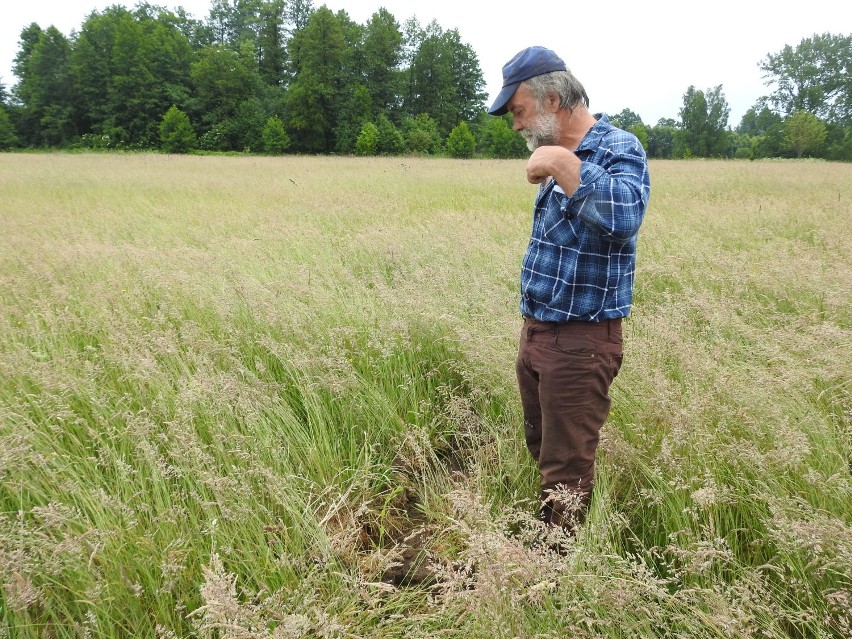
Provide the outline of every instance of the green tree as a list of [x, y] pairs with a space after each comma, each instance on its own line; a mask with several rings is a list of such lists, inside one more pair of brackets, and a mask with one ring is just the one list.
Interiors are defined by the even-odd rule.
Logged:
[[286, 5], [285, 0], [272, 0], [262, 3], [260, 10], [260, 27], [257, 38], [258, 66], [260, 76], [266, 84], [273, 86], [281, 86], [285, 83], [286, 45]]
[[82, 133], [104, 133], [105, 124], [112, 114], [112, 102], [106, 99], [111, 90], [113, 67], [112, 54], [115, 38], [115, 24], [121, 15], [127, 13], [125, 9], [114, 8], [101, 14], [94, 11], [84, 22], [77, 38], [72, 55], [71, 63], [77, 93]]
[[765, 97], [760, 100], [745, 113], [736, 129], [737, 133], [753, 136], [764, 135], [774, 126], [783, 121], [782, 118], [770, 109], [768, 108]]
[[405, 110], [411, 115], [427, 113], [437, 122], [440, 133], [444, 137], [459, 121], [472, 121], [484, 110], [483, 103], [485, 99], [484, 81], [477, 57], [469, 45], [462, 43], [457, 29], [444, 32], [434, 21], [428, 28], [413, 56], [408, 73], [409, 79]]
[[[401, 56], [402, 56], [401, 62], [403, 67], [410, 68], [413, 63], [414, 57], [427, 33], [421, 26], [416, 16], [411, 16], [403, 23], [401, 31], [403, 35]], [[404, 98], [408, 99], [407, 94]], [[432, 24], [436, 26], [437, 22]]]
[[749, 136], [734, 132], [734, 148], [735, 148], [733, 157], [737, 159], [755, 159], [754, 150], [754, 139]]
[[356, 141], [364, 124], [371, 121], [372, 105], [372, 100], [368, 90], [363, 84], [355, 83], [350, 92], [345, 92], [341, 97], [341, 101], [338, 108], [337, 120], [334, 131], [335, 141], [335, 150], [340, 153], [350, 153], [354, 150]]
[[251, 50], [256, 62], [258, 74], [267, 86], [283, 86], [287, 80], [285, 70], [289, 12], [286, 0], [213, 0], [209, 14], [208, 23], [212, 38], [212, 43], [240, 52], [247, 47]]
[[187, 153], [195, 148], [197, 140], [195, 132], [186, 113], [173, 105], [165, 114], [159, 127], [159, 134], [162, 150], [168, 153]]
[[358, 155], [367, 156], [372, 156], [376, 155], [378, 143], [379, 133], [378, 129], [375, 124], [368, 122], [363, 125], [356, 142], [355, 150]]
[[380, 113], [393, 113], [400, 108], [401, 75], [399, 67], [402, 55], [402, 35], [398, 22], [386, 9], [382, 8], [372, 15], [366, 26], [363, 41], [359, 48], [360, 62], [365, 85], [371, 97], [372, 116], [377, 118]]
[[650, 136], [650, 128], [643, 124], [640, 119], [640, 121], [629, 126], [626, 130], [635, 135], [646, 152], [649, 146]]
[[39, 25], [34, 22], [23, 28], [19, 36], [18, 49], [13, 64], [13, 73], [19, 80], [15, 93], [19, 100], [23, 100], [26, 98], [19, 93], [22, 90], [26, 91], [26, 83], [28, 80], [29, 71], [28, 67], [29, 61], [43, 33], [43, 31]]
[[282, 120], [277, 116], [271, 116], [267, 122], [262, 133], [264, 151], [268, 154], [275, 155], [281, 155], [290, 145], [290, 140], [287, 134]]
[[672, 119], [660, 119], [655, 126], [651, 127], [648, 131], [648, 145], [646, 149], [648, 157], [666, 159], [674, 157], [675, 147], [675, 142], [679, 129], [678, 123]]
[[725, 99], [721, 85], [705, 92], [690, 86], [683, 97], [683, 107], [680, 111], [681, 123], [677, 138], [677, 153], [684, 157], [721, 157], [727, 154], [730, 139], [727, 128], [727, 121], [730, 110]]
[[624, 108], [621, 112], [610, 117], [610, 120], [613, 125], [624, 130], [628, 130], [634, 126], [643, 124], [641, 117], [637, 114], [628, 108]]
[[21, 140], [24, 145], [40, 145], [39, 134], [39, 121], [40, 117], [36, 111], [27, 107], [31, 100], [31, 96], [36, 89], [35, 86], [36, 78], [30, 71], [30, 62], [33, 53], [44, 32], [39, 25], [34, 22], [21, 30], [16, 56], [13, 65], [13, 74], [18, 78], [18, 82], [12, 89], [12, 97], [20, 106], [17, 111], [17, 118]]
[[183, 7], [179, 6], [170, 14], [175, 27], [188, 41], [192, 50], [197, 51], [214, 43], [212, 30], [207, 23], [190, 15]]
[[813, 114], [803, 110], [799, 110], [789, 117], [784, 124], [786, 145], [793, 150], [798, 159], [806, 155], [818, 155], [822, 149], [827, 136], [827, 126]]
[[848, 77], [852, 66], [852, 35], [834, 35], [826, 33], [803, 39], [796, 47], [788, 45], [776, 54], [769, 54], [759, 65], [768, 86], [775, 88], [769, 100], [782, 115], [791, 115], [800, 110], [808, 111], [825, 122], [847, 126], [852, 125], [852, 83]]
[[15, 128], [9, 117], [5, 106], [0, 105], [0, 149], [5, 150], [15, 147], [18, 143], [18, 137], [15, 131]]
[[747, 158], [752, 159], [770, 157], [778, 157], [784, 154], [784, 123], [783, 118], [768, 107], [766, 99], [761, 99], [745, 113], [736, 131], [740, 136], [747, 136], [748, 144], [742, 144], [743, 148], [748, 148]]
[[156, 137], [159, 116], [173, 104], [185, 104], [190, 94], [190, 79], [189, 74], [193, 53], [186, 37], [175, 27], [173, 14], [143, 4], [137, 7], [131, 20], [123, 19], [118, 26], [113, 53], [112, 81], [109, 93], [111, 116], [108, 121], [113, 129], [122, 133], [127, 143], [144, 146], [152, 145]]
[[484, 103], [487, 97], [484, 90], [485, 84], [484, 78], [477, 55], [470, 45], [462, 42], [457, 28], [445, 33], [445, 39], [449, 48], [452, 52], [452, 76], [456, 89], [457, 103], [456, 107], [459, 121], [472, 121], [485, 111]]
[[216, 43], [229, 46], [238, 51], [245, 42], [253, 44], [257, 41], [263, 28], [264, 6], [269, 3], [260, 0], [212, 0], [208, 21], [211, 27]]
[[395, 155], [401, 153], [404, 149], [404, 139], [401, 133], [397, 128], [383, 112], [378, 117], [376, 121], [376, 126], [378, 133], [377, 147], [376, 148], [377, 153], [384, 155]]
[[825, 157], [830, 160], [848, 162], [852, 161], [852, 127], [842, 127], [838, 125], [828, 125], [828, 134], [826, 144], [827, 148], [825, 153]]
[[409, 117], [404, 120], [402, 128], [405, 150], [414, 153], [422, 153], [435, 154], [440, 150], [441, 144], [441, 137], [438, 131], [437, 124], [427, 113], [422, 113], [414, 117]]
[[15, 62], [15, 73], [20, 78], [14, 94], [21, 104], [22, 135], [26, 144], [62, 146], [76, 134], [76, 124], [74, 116], [74, 86], [69, 63], [71, 43], [59, 30], [52, 26], [44, 31], [32, 24], [21, 33], [21, 48]]
[[511, 123], [511, 115], [507, 114], [501, 117], [485, 116], [487, 118], [479, 128], [477, 138], [480, 144], [480, 149], [484, 155], [496, 158], [519, 158], [526, 157], [529, 153], [524, 139], [513, 130]]
[[311, 15], [314, 11], [312, 0], [289, 0], [285, 5], [285, 12], [286, 24], [289, 25], [289, 31], [290, 35], [302, 29], [306, 26]]
[[173, 105], [187, 105], [191, 91], [190, 70], [195, 54], [186, 33], [201, 29], [197, 23], [158, 7], [142, 3], [132, 12], [115, 4], [101, 13], [92, 12], [83, 24], [74, 46], [72, 66], [77, 94], [81, 133], [109, 134], [113, 143], [153, 147], [158, 145], [158, 128], [163, 114]]
[[239, 104], [235, 113], [227, 122], [227, 130], [229, 138], [229, 149], [250, 152], [264, 149], [263, 131], [268, 121], [269, 115], [262, 100], [255, 96], [250, 96]]
[[312, 13], [306, 26], [294, 35], [290, 43], [291, 62], [295, 70], [295, 78], [289, 89], [286, 97], [287, 129], [293, 133], [294, 145], [298, 151], [313, 152], [329, 152], [335, 148], [334, 127], [337, 117], [343, 85], [341, 70], [345, 68], [346, 56], [346, 44], [342, 21], [324, 6]]
[[462, 122], [452, 129], [448, 137], [446, 145], [448, 154], [454, 158], [468, 158], [473, 157], [476, 147], [476, 141], [466, 122]]
[[[227, 46], [215, 45], [199, 52], [198, 59], [191, 67], [191, 76], [195, 89], [194, 98], [191, 102], [193, 110], [200, 118], [204, 130], [217, 129], [219, 150], [242, 150], [244, 142], [227, 132], [231, 127], [227, 123], [235, 117], [240, 106], [248, 99], [256, 95], [261, 83], [250, 47], [244, 48], [242, 52], [237, 52]], [[261, 128], [267, 117], [263, 117]]]

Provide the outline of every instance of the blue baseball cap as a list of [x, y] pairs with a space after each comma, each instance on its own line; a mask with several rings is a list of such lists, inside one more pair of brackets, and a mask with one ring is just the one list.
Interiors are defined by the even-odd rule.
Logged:
[[567, 67], [564, 61], [552, 50], [539, 46], [533, 46], [525, 49], [516, 54], [512, 59], [503, 66], [503, 87], [489, 110], [489, 114], [497, 116], [507, 113], [506, 105], [513, 95], [521, 82], [535, 76], [557, 71], [566, 71]]

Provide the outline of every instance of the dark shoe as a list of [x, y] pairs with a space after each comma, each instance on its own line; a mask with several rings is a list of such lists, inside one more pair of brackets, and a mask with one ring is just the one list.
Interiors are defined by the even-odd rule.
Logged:
[[582, 492], [568, 491], [562, 488], [544, 489], [541, 493], [541, 519], [546, 524], [560, 528], [568, 534], [573, 535], [585, 521], [591, 500], [591, 492]]

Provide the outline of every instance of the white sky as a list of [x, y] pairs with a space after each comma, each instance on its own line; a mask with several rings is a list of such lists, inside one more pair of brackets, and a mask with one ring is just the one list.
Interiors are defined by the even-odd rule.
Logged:
[[[628, 107], [639, 115], [648, 126], [663, 118], [677, 119], [683, 96], [691, 84], [702, 91], [721, 84], [730, 108], [729, 126], [736, 127], [747, 110], [770, 91], [763, 81], [757, 64], [766, 57], [815, 34], [848, 35], [852, 30], [852, 2], [841, 0], [810, 0], [803, 4], [763, 0], [721, 0], [698, 4], [685, 0], [610, 0], [601, 3], [542, 0], [531, 3], [465, 0], [314, 0], [314, 7], [325, 5], [335, 12], [344, 8], [353, 20], [364, 25], [382, 5], [401, 23], [415, 15], [422, 27], [435, 19], [444, 30], [455, 28], [477, 54], [484, 76], [490, 104], [502, 85], [501, 66], [520, 49], [537, 43], [556, 51], [586, 87], [592, 110], [615, 114]], [[89, 13], [117, 3], [133, 7], [136, 0], [0, 0], [0, 81], [9, 89], [17, 80], [10, 72], [22, 28], [35, 21], [43, 28], [54, 25], [67, 36], [80, 27]], [[169, 9], [182, 6], [197, 19], [207, 18], [211, 0], [150, 0]]]

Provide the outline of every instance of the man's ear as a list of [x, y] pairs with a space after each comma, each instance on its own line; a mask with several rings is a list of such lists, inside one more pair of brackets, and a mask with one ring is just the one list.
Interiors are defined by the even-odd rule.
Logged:
[[549, 112], [555, 113], [559, 110], [560, 106], [561, 100], [558, 94], [554, 93], [548, 93], [546, 97], [546, 101], [545, 103]]

